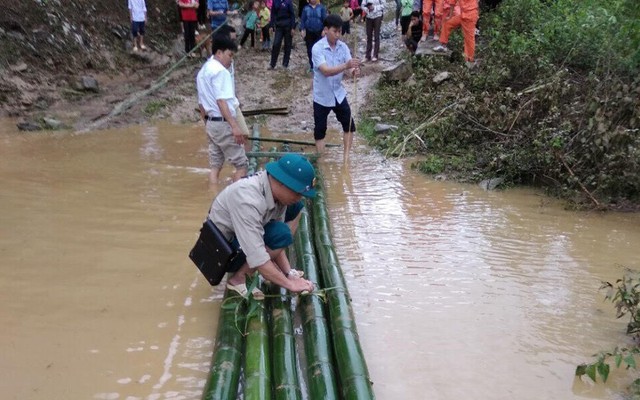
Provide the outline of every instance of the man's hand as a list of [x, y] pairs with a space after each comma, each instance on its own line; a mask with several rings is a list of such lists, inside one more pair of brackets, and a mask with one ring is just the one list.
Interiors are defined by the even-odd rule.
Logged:
[[360, 68], [361, 63], [360, 59], [356, 58], [351, 58], [347, 63], [347, 69], [353, 69]]
[[359, 77], [361, 74], [361, 70], [359, 66], [358, 68], [356, 68], [352, 69], [352, 77]]
[[246, 137], [244, 133], [236, 123], [232, 128], [232, 134], [234, 137], [235, 142], [240, 145], [244, 145], [246, 141]]
[[289, 285], [288, 289], [289, 291], [298, 293], [301, 292], [311, 292], [314, 290], [314, 286], [312, 282], [308, 280], [302, 278], [298, 278], [289, 281]]

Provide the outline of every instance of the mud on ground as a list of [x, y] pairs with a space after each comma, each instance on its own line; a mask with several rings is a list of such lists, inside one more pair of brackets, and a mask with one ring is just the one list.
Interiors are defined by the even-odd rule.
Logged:
[[[169, 120], [175, 123], [186, 123], [199, 121], [195, 77], [205, 58], [185, 59], [170, 75], [166, 85], [136, 100], [131, 107], [115, 117], [106, 119], [107, 115], [128, 100], [154, 85], [165, 72], [182, 58], [182, 35], [176, 35], [171, 53], [154, 51], [152, 44], [144, 55], [129, 53], [130, 61], [119, 71], [108, 69], [100, 73], [93, 69], [77, 73], [66, 72], [57, 74], [29, 74], [31, 67], [17, 63], [2, 72], [2, 79], [20, 89], [20, 103], [28, 107], [4, 106], [4, 114], [26, 120], [36, 120], [45, 117], [56, 119], [72, 130], [83, 131], [146, 123], [156, 120]], [[260, 42], [252, 49], [248, 40], [235, 57], [236, 89], [243, 109], [289, 106], [289, 115], [271, 115], [248, 119], [249, 123], [258, 121], [274, 134], [311, 132], [313, 128], [311, 87], [312, 83], [304, 41], [297, 32], [288, 71], [282, 68], [282, 51], [275, 70], [268, 70], [270, 52], [260, 50]], [[356, 115], [364, 105], [372, 87], [377, 81], [383, 69], [393, 64], [402, 50], [400, 35], [394, 28], [393, 22], [387, 22], [384, 27], [379, 62], [363, 64], [361, 76], [356, 80], [344, 78], [349, 101]], [[357, 46], [357, 56], [364, 60], [365, 44], [364, 24], [352, 24], [352, 34], [343, 38], [353, 52]], [[75, 83], [82, 74], [97, 78], [100, 90], [96, 93], [76, 90]], [[340, 129], [338, 122], [329, 117], [329, 128]]]

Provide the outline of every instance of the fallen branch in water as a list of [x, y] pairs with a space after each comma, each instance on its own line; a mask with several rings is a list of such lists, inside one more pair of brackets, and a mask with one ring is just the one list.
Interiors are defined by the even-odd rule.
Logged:
[[601, 204], [595, 198], [580, 181], [569, 166], [568, 165], [565, 160], [562, 156], [557, 154], [557, 156], [564, 166], [570, 175], [571, 177], [575, 178], [577, 183], [583, 191], [592, 201], [596, 206], [597, 208], [601, 208]]

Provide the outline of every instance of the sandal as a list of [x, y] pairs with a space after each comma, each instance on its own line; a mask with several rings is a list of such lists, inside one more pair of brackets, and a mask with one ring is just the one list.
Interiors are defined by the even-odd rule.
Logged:
[[[238, 284], [233, 286], [230, 282], [225, 285], [228, 290], [234, 291], [244, 298], [248, 298], [248, 290], [245, 283]], [[252, 291], [253, 298], [260, 301], [264, 299], [264, 294], [261, 290], [256, 287]]]

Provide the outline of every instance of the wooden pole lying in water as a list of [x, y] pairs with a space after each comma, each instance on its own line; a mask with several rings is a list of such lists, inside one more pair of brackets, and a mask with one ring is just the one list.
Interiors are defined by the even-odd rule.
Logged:
[[375, 398], [366, 364], [360, 344], [350, 299], [345, 280], [338, 262], [338, 258], [332, 242], [329, 220], [324, 194], [321, 174], [317, 170], [316, 175], [320, 183], [317, 187], [317, 194], [313, 202], [313, 222], [314, 240], [321, 268], [321, 275], [324, 287], [336, 288], [327, 292], [329, 318], [341, 394], [343, 399], [356, 399], [369, 400]]
[[[291, 154], [291, 152], [267, 152], [254, 151], [246, 153], [247, 157], [264, 158], [279, 158], [287, 154]], [[308, 159], [313, 160], [317, 159], [320, 155], [316, 153], [296, 153]]]
[[[315, 146], [314, 142], [303, 141], [297, 140], [292, 140], [284, 138], [248, 138], [248, 140], [255, 141], [267, 142], [278, 143], [293, 144], [311, 146]], [[327, 147], [341, 147], [341, 144], [336, 144], [328, 143], [324, 145]]]
[[260, 108], [254, 109], [242, 110], [244, 116], [253, 116], [263, 114], [282, 115], [286, 115], [289, 113], [289, 109], [286, 105], [282, 107]]

